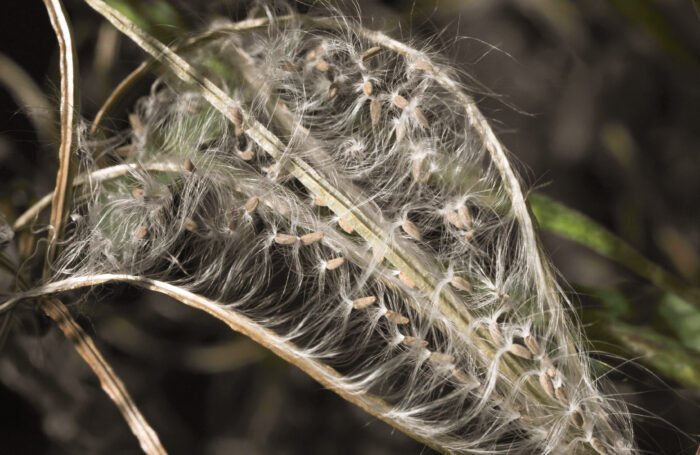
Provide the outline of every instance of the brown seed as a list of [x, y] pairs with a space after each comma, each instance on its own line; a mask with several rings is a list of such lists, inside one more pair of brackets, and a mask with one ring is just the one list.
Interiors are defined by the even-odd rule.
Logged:
[[457, 289], [461, 291], [468, 292], [472, 291], [472, 286], [470, 282], [463, 278], [458, 276], [454, 276], [451, 281], [450, 284]]
[[524, 346], [520, 344], [514, 343], [509, 347], [509, 352], [514, 355], [525, 359], [531, 359], [532, 355], [528, 349]]
[[552, 365], [550, 365], [546, 370], [548, 375], [553, 378], [556, 376], [556, 368]]
[[415, 288], [415, 282], [405, 274], [401, 271], [398, 276], [401, 281], [408, 287], [412, 289]]
[[396, 142], [401, 142], [404, 138], [406, 134], [406, 128], [404, 122], [399, 122], [396, 127], [395, 134], [396, 132]]
[[282, 62], [280, 67], [285, 71], [290, 72], [297, 72], [301, 71], [301, 67], [298, 65], [288, 60], [286, 60]]
[[249, 161], [253, 159], [254, 158], [254, 154], [252, 150], [245, 150], [240, 153], [240, 157], [245, 161]]
[[257, 197], [251, 197], [246, 203], [244, 207], [246, 211], [250, 213], [254, 211], [255, 211], [259, 204], [259, 198]]
[[362, 63], [363, 62], [364, 62], [376, 55], [380, 52], [381, 48], [377, 46], [365, 50], [361, 56]]
[[372, 96], [373, 91], [373, 87], [372, 82], [368, 80], [363, 83], [362, 88], [364, 94], [368, 97]]
[[186, 170], [189, 172], [194, 172], [195, 168], [194, 164], [192, 163], [191, 159], [187, 158], [185, 161], [184, 166], [185, 170]]
[[425, 347], [428, 345], [428, 341], [417, 337], [408, 336], [404, 336], [404, 338], [402, 341], [403, 344], [411, 348], [416, 349]]
[[437, 352], [431, 352], [429, 359], [433, 364], [440, 365], [445, 365], [454, 363], [455, 357], [451, 355], [443, 353]]
[[603, 455], [607, 455], [608, 453], [607, 449], [606, 448], [596, 437], [592, 437], [589, 442], [591, 446], [598, 454]]
[[582, 429], [585, 427], [585, 419], [583, 413], [581, 409], [577, 409], [572, 415], [572, 420], [574, 421], [575, 425]]
[[328, 93], [328, 98], [330, 99], [334, 98], [337, 94], [338, 90], [338, 86], [334, 83], [330, 85]]
[[240, 137], [243, 133], [243, 131], [241, 127], [237, 125], [234, 125], [234, 136], [236, 137]]
[[339, 226], [346, 232], [346, 233], [351, 234], [355, 231], [352, 225], [347, 221], [343, 218], [342, 217], [338, 219]]
[[329, 270], [334, 270], [341, 266], [345, 261], [346, 260], [342, 257], [338, 257], [327, 261], [326, 264], [326, 269]]
[[238, 108], [234, 107], [231, 111], [232, 118], [234, 125], [239, 127], [242, 125], [243, 119], [242, 111]]
[[392, 102], [398, 107], [401, 109], [403, 109], [407, 107], [409, 103], [407, 99], [406, 98], [402, 96], [397, 94], [392, 98]]
[[134, 233], [135, 237], [140, 240], [145, 238], [147, 236], [148, 232], [147, 228], [144, 226], [139, 226]]
[[301, 241], [303, 245], [310, 245], [319, 241], [323, 238], [325, 234], [321, 232], [315, 232], [313, 233], [306, 234], [302, 236], [301, 237]]
[[464, 227], [456, 210], [450, 210], [446, 215], [448, 222], [454, 226], [459, 229], [463, 229], [463, 227]]
[[186, 218], [184, 221], [184, 226], [186, 230], [192, 232], [196, 232], [198, 229], [198, 225], [194, 220], [190, 218]]
[[382, 107], [381, 106], [381, 102], [375, 99], [370, 102], [370, 114], [371, 122], [372, 126], [376, 126], [380, 119]]
[[544, 372], [539, 375], [539, 382], [542, 388], [550, 397], [554, 397], [555, 395], [554, 387], [552, 381], [550, 377], [547, 373]]
[[367, 296], [369, 297], [364, 297], [354, 300], [352, 303], [353, 308], [357, 310], [361, 310], [366, 308], [370, 306], [377, 300], [376, 296]]
[[415, 106], [414, 110], [414, 114], [419, 124], [425, 128], [429, 128], [429, 123], [427, 119], [423, 113], [422, 110]]
[[563, 406], [568, 407], [569, 405], [569, 401], [568, 396], [564, 388], [560, 386], [556, 388], [554, 392], [556, 397]]
[[459, 369], [455, 368], [452, 372], [452, 376], [460, 382], [472, 389], [477, 388], [480, 384], [478, 380], [469, 374]]
[[466, 205], [461, 205], [457, 211], [460, 221], [463, 225], [465, 229], [471, 230], [473, 224], [469, 209]]
[[387, 310], [387, 311], [384, 316], [386, 319], [393, 323], [400, 325], [408, 324], [410, 320], [406, 317], [402, 315], [391, 310]]
[[316, 63], [315, 68], [318, 70], [322, 72], [325, 72], [329, 70], [331, 68], [330, 67], [329, 63], [324, 60], [320, 60]]
[[470, 230], [466, 232], [464, 236], [466, 242], [470, 242], [474, 236], [475, 235], [475, 231], [474, 230]]
[[525, 344], [533, 355], [537, 357], [540, 356], [541, 352], [539, 344], [536, 340], [532, 335], [528, 335], [524, 337], [524, 342]]
[[315, 58], [323, 53], [324, 49], [322, 45], [318, 45], [318, 46], [308, 51], [304, 57], [305, 61], [309, 62], [315, 59]]
[[431, 71], [431, 73], [434, 69], [432, 65], [428, 62], [428, 61], [420, 59], [422, 60], [418, 60], [413, 63], [413, 67], [416, 69], [426, 71]]
[[299, 240], [297, 236], [290, 235], [286, 234], [277, 234], [274, 239], [275, 242], [281, 245], [290, 245], [294, 244]]
[[123, 158], [127, 158], [130, 154], [136, 150], [135, 146], [131, 144], [127, 144], [129, 145], [125, 145], [115, 148], [115, 152], [119, 157]]
[[498, 345], [502, 345], [505, 341], [499, 325], [497, 321], [491, 321], [488, 328], [490, 336], [494, 342]]
[[422, 241], [422, 236], [419, 229], [414, 223], [409, 220], [405, 220], [401, 226], [406, 233], [413, 238], [418, 241]]
[[422, 157], [415, 159], [412, 162], [412, 175], [414, 179], [417, 183], [421, 181], [421, 175], [424, 159], [425, 158]]
[[132, 129], [137, 136], [142, 137], [145, 131], [145, 128], [139, 117], [136, 114], [132, 113], [128, 115], [128, 119]]
[[132, 194], [135, 198], [139, 198], [144, 196], [144, 190], [140, 188], [135, 188], [132, 190]]

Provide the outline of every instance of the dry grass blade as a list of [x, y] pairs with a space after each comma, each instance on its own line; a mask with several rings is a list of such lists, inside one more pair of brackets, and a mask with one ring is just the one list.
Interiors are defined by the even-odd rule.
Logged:
[[115, 403], [127, 422], [133, 433], [137, 438], [143, 451], [148, 454], [163, 455], [167, 453], [163, 447], [156, 433], [147, 422], [139, 410], [122, 382], [102, 356], [92, 340], [82, 329], [73, 318], [68, 310], [62, 302], [55, 298], [48, 298], [39, 303], [42, 309], [57, 324], [64, 334], [73, 344], [78, 353], [98, 377], [104, 391]]
[[57, 173], [56, 184], [52, 202], [52, 209], [50, 221], [51, 227], [47, 256], [44, 271], [44, 278], [48, 276], [50, 264], [56, 253], [56, 242], [61, 238], [70, 203], [72, 174], [71, 169], [71, 156], [77, 144], [76, 137], [76, 127], [77, 118], [75, 114], [78, 108], [77, 71], [77, 58], [72, 37], [71, 27], [66, 15], [65, 10], [60, 0], [44, 0], [53, 27], [59, 44], [60, 53], [61, 93], [60, 107], [61, 121], [61, 141], [59, 151], [59, 168]]

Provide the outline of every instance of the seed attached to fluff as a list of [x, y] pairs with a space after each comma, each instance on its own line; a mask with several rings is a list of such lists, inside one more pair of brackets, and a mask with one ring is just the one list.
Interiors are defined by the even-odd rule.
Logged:
[[134, 234], [135, 238], [140, 240], [145, 238], [147, 236], [148, 232], [147, 228], [144, 226], [140, 226], [135, 230]]
[[290, 60], [286, 60], [281, 63], [280, 67], [285, 71], [290, 72], [297, 72], [301, 71], [301, 67], [293, 62], [289, 61]]
[[355, 231], [353, 227], [348, 221], [341, 217], [341, 218], [338, 219], [338, 223], [339, 225], [346, 233], [351, 234]]
[[550, 397], [554, 397], [555, 395], [554, 387], [551, 379], [549, 375], [545, 372], [544, 372], [539, 375], [539, 382], [542, 388]]
[[138, 198], [143, 197], [144, 195], [144, 190], [141, 188], [134, 188], [132, 191], [132, 193], [133, 197]]
[[465, 242], [470, 242], [474, 236], [475, 234], [476, 233], [472, 230], [466, 231], [464, 236]]
[[364, 94], [368, 97], [372, 96], [373, 91], [373, 87], [372, 82], [368, 80], [363, 83], [362, 88]]
[[313, 60], [322, 54], [324, 50], [323, 45], [319, 45], [314, 48], [308, 51], [304, 57], [305, 61], [309, 62]]
[[471, 230], [473, 224], [469, 209], [466, 205], [461, 205], [457, 211], [459, 219], [462, 224], [464, 229]]
[[604, 445], [600, 442], [600, 440], [595, 437], [590, 437], [592, 438], [588, 441], [591, 446], [598, 454], [603, 455], [608, 455], [608, 452]]
[[414, 223], [409, 220], [405, 220], [402, 224], [402, 228], [407, 234], [413, 238], [418, 241], [422, 241], [422, 236], [419, 229]]
[[400, 325], [408, 324], [410, 320], [406, 317], [398, 313], [391, 310], [387, 310], [387, 311], [384, 315], [385, 318], [389, 321], [395, 324]]
[[189, 218], [185, 218], [184, 223], [184, 228], [188, 231], [192, 232], [196, 232], [198, 229], [198, 225], [193, 219]]
[[478, 380], [469, 374], [464, 371], [456, 368], [452, 370], [452, 376], [460, 382], [471, 389], [477, 388], [480, 384]]
[[296, 236], [285, 234], [278, 234], [274, 237], [274, 241], [278, 244], [283, 245], [291, 245], [296, 243], [296, 242], [300, 239]]
[[528, 335], [524, 337], [524, 342], [525, 344], [533, 355], [537, 357], [540, 356], [541, 352], [539, 344], [536, 340], [532, 335]]
[[139, 137], [143, 137], [145, 132], [145, 128], [139, 117], [136, 114], [132, 113], [128, 115], [129, 122], [134, 133]]
[[582, 429], [586, 426], [585, 425], [586, 422], [582, 411], [580, 408], [575, 410], [572, 414], [572, 421], [573, 419], [575, 425], [580, 428]]
[[415, 181], [420, 183], [421, 181], [421, 176], [424, 159], [423, 157], [419, 157], [421, 158], [414, 159], [412, 162], [412, 176]]
[[326, 264], [326, 269], [329, 270], [334, 270], [340, 267], [345, 261], [346, 260], [342, 257], [338, 257], [327, 261]]
[[458, 212], [455, 210], [451, 210], [445, 215], [447, 220], [447, 221], [455, 227], [459, 229], [463, 229], [464, 227], [459, 216]]
[[242, 112], [238, 107], [234, 107], [231, 111], [232, 118], [234, 125], [239, 127], [242, 126], [243, 121], [243, 117]]
[[328, 98], [330, 99], [334, 98], [337, 94], [338, 90], [338, 88], [337, 84], [333, 83], [329, 86], [328, 94]]
[[259, 204], [259, 198], [257, 197], [251, 197], [246, 203], [244, 207], [247, 212], [250, 213], [254, 211], [255, 211]]
[[509, 347], [509, 352], [514, 355], [525, 359], [531, 359], [532, 355], [528, 349], [524, 346], [520, 344], [514, 343]]
[[417, 337], [408, 336], [404, 336], [402, 343], [410, 348], [415, 349], [417, 349], [425, 347], [428, 345], [428, 341]]
[[505, 341], [501, 330], [498, 322], [494, 320], [490, 322], [488, 330], [491, 337], [494, 342], [498, 345], [502, 345]]
[[562, 386], [556, 387], [555, 394], [556, 397], [563, 406], [568, 407], [569, 405], [569, 401], [568, 396], [565, 390]]
[[363, 63], [364, 62], [378, 54], [380, 52], [381, 48], [377, 46], [370, 48], [363, 52], [364, 53], [361, 55], [361, 59]]
[[330, 68], [330, 67], [329, 63], [324, 60], [320, 60], [316, 63], [315, 68], [318, 70], [322, 72], [327, 72]]
[[125, 145], [118, 147], [114, 150], [117, 155], [122, 158], [128, 158], [131, 153], [135, 151], [136, 147], [131, 144], [127, 144], [129, 145]]
[[409, 103], [407, 99], [406, 98], [402, 96], [397, 94], [392, 99], [392, 103], [393, 101], [394, 105], [401, 109], [403, 109], [407, 107]]
[[398, 276], [401, 281], [408, 287], [412, 289], [415, 288], [415, 282], [405, 274], [401, 271]]
[[413, 64], [414, 68], [419, 70], [428, 71], [432, 72], [434, 69], [432, 65], [427, 61], [422, 59], [418, 60], [416, 60]]
[[240, 157], [245, 161], [249, 161], [253, 159], [254, 157], [254, 152], [251, 150], [246, 150], [241, 152], [240, 153]]
[[429, 123], [427, 119], [421, 109], [415, 106], [414, 110], [414, 114], [419, 124], [425, 128], [429, 128]]
[[189, 172], [194, 172], [195, 168], [194, 164], [192, 163], [191, 159], [187, 158], [185, 161], [184, 166], [185, 170]]
[[375, 99], [370, 102], [369, 110], [370, 108], [370, 114], [371, 122], [372, 126], [376, 126], [380, 120], [381, 114], [381, 102]]
[[370, 306], [374, 303], [375, 303], [377, 299], [376, 296], [367, 296], [369, 297], [364, 297], [354, 300], [352, 303], [353, 308], [357, 310], [361, 310], [366, 308]]
[[321, 232], [315, 232], [313, 233], [305, 234], [300, 238], [303, 245], [310, 245], [319, 241], [322, 240], [325, 234]]
[[470, 282], [461, 277], [457, 276], [454, 276], [450, 282], [451, 285], [460, 291], [469, 292], [472, 290], [472, 286]]
[[433, 364], [438, 365], [446, 365], [453, 364], [455, 360], [454, 356], [448, 354], [437, 352], [431, 352], [429, 359]]

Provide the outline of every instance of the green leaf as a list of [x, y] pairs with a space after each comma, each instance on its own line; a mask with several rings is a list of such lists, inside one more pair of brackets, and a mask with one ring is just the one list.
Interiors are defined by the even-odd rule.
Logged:
[[694, 350], [700, 353], [700, 311], [684, 300], [671, 293], [666, 293], [661, 300], [659, 307], [659, 312], [680, 340], [685, 346]]

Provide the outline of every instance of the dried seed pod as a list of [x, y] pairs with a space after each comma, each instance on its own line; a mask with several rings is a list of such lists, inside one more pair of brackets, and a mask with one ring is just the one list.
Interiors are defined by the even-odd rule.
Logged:
[[387, 311], [384, 315], [385, 318], [389, 321], [398, 325], [402, 325], [407, 324], [409, 323], [409, 319], [406, 317], [398, 313], [391, 310], [387, 310]]
[[422, 241], [422, 236], [419, 229], [414, 223], [409, 220], [405, 220], [401, 226], [404, 231], [405, 232], [414, 239], [418, 241]]
[[145, 128], [142, 122], [138, 116], [131, 112], [128, 116], [128, 120], [132, 129], [136, 136], [143, 137], [145, 132]]
[[514, 355], [528, 360], [532, 358], [532, 355], [528, 349], [524, 346], [520, 344], [514, 343], [508, 349], [510, 353]]
[[542, 388], [550, 397], [554, 397], [555, 395], [554, 387], [551, 379], [549, 375], [545, 372], [544, 372], [539, 375], [539, 382]]
[[286, 60], [281, 63], [280, 68], [285, 71], [290, 72], [300, 72], [302, 68], [298, 65], [291, 61], [287, 60]]
[[536, 340], [532, 335], [528, 335], [524, 337], [524, 342], [527, 347], [530, 351], [535, 357], [539, 357], [541, 354], [541, 349], [538, 342]]
[[185, 161], [184, 166], [185, 170], [189, 172], [194, 172], [195, 168], [196, 169], [190, 158], [187, 158]]
[[198, 225], [193, 219], [189, 218], [185, 218], [184, 223], [184, 228], [188, 231], [192, 232], [196, 232], [198, 229]]
[[427, 119], [421, 109], [415, 106], [414, 110], [414, 114], [419, 124], [425, 128], [429, 128], [429, 123]]
[[373, 87], [372, 82], [368, 80], [363, 83], [362, 88], [363, 92], [365, 96], [370, 97], [372, 95], [373, 91]]
[[407, 99], [401, 95], [397, 94], [392, 99], [393, 104], [398, 107], [398, 108], [403, 109], [407, 107], [409, 103]]
[[488, 329], [491, 337], [494, 343], [499, 346], [504, 344], [505, 339], [504, 338], [498, 322], [494, 320], [490, 322]]
[[131, 192], [133, 196], [133, 197], [138, 198], [143, 197], [145, 193], [143, 189], [141, 188], [134, 188]]
[[415, 349], [423, 348], [427, 346], [428, 345], [428, 341], [417, 337], [408, 336], [404, 336], [402, 343], [410, 348]]
[[366, 296], [368, 297], [364, 297], [354, 300], [352, 303], [353, 308], [357, 310], [361, 310], [366, 308], [370, 306], [375, 303], [377, 299], [376, 296]]
[[246, 150], [241, 152], [240, 153], [240, 157], [245, 161], [249, 161], [253, 159], [254, 157], [254, 152], [251, 150]]
[[463, 278], [458, 276], [454, 276], [450, 282], [451, 285], [460, 291], [469, 292], [472, 290], [472, 286], [470, 282]]
[[328, 98], [331, 99], [335, 97], [336, 96], [338, 92], [338, 88], [337, 84], [333, 83], [329, 86], [328, 94]]
[[438, 365], [449, 365], [454, 363], [455, 357], [451, 355], [443, 353], [437, 352], [431, 352], [429, 359], [433, 364]]
[[556, 397], [563, 406], [568, 407], [569, 405], [569, 401], [568, 396], [565, 390], [562, 386], [556, 387], [555, 394]]
[[148, 232], [147, 228], [144, 226], [140, 226], [135, 230], [134, 235], [134, 237], [139, 240], [143, 239], [147, 236]]
[[371, 122], [372, 126], [376, 126], [380, 119], [382, 107], [381, 109], [381, 102], [375, 99], [370, 102], [369, 110], [370, 108], [370, 114]]
[[364, 62], [373, 57], [379, 53], [381, 49], [379, 46], [375, 46], [368, 49], [362, 53], [361, 58], [362, 62]]
[[401, 281], [408, 287], [412, 289], [415, 288], [415, 282], [405, 274], [401, 271], [398, 276]]
[[351, 234], [355, 231], [352, 225], [347, 221], [343, 218], [342, 217], [338, 219], [339, 226], [346, 232], [346, 233]]
[[313, 233], [305, 234], [300, 238], [303, 245], [310, 245], [319, 241], [322, 240], [325, 234], [321, 232], [315, 232]]
[[315, 68], [318, 70], [322, 72], [327, 72], [330, 68], [330, 67], [329, 63], [324, 60], [320, 60], [316, 63]]
[[342, 257], [338, 257], [338, 258], [331, 259], [326, 262], [326, 269], [329, 270], [334, 270], [341, 266], [345, 261], [346, 260]]
[[254, 211], [255, 211], [259, 204], [259, 198], [257, 197], [251, 197], [246, 203], [244, 207], [247, 212], [250, 213]]
[[278, 244], [283, 245], [291, 245], [296, 243], [296, 242], [300, 239], [296, 236], [285, 234], [278, 234], [274, 237], [274, 241]]

